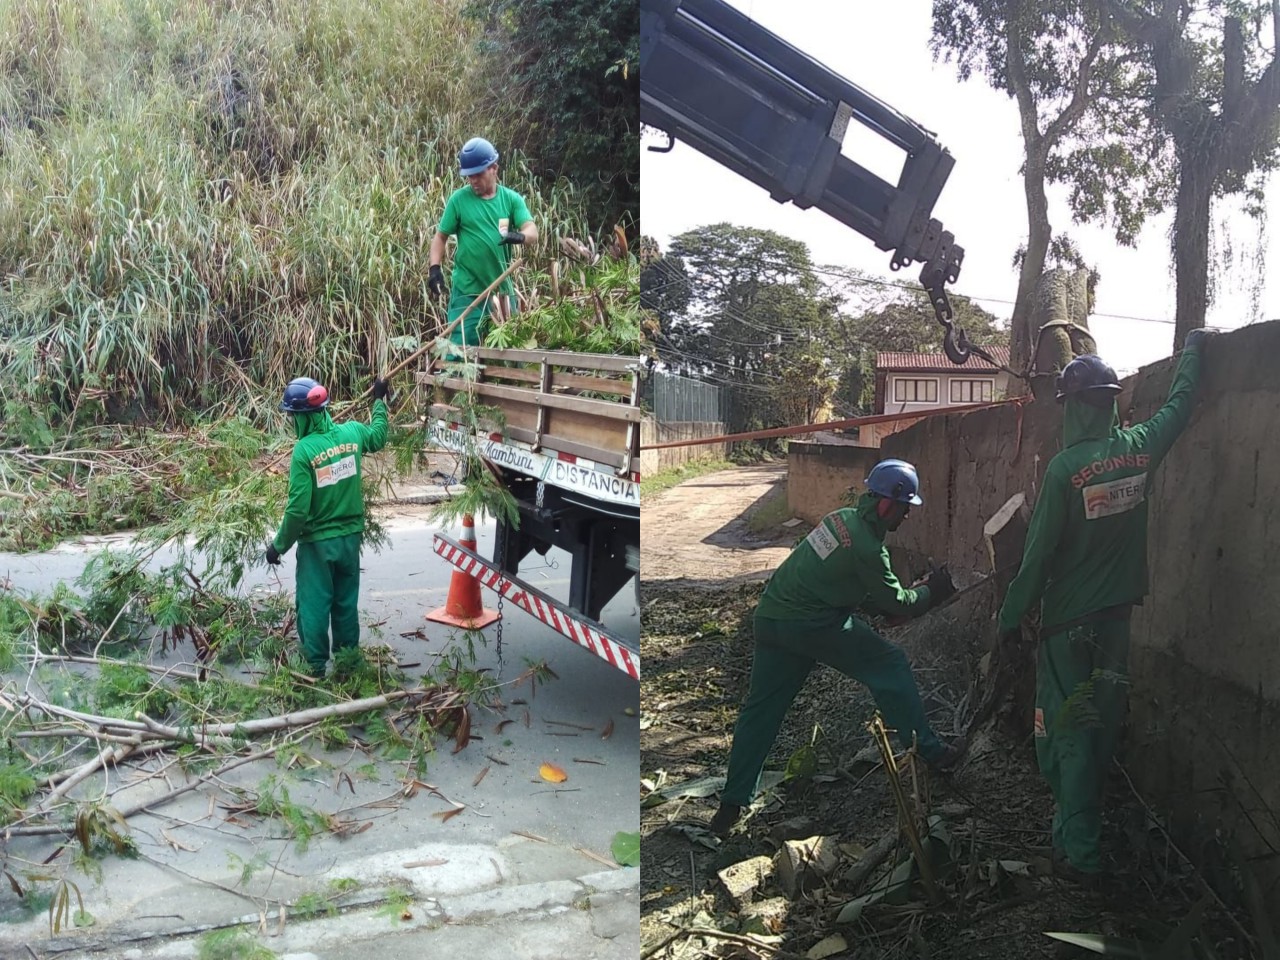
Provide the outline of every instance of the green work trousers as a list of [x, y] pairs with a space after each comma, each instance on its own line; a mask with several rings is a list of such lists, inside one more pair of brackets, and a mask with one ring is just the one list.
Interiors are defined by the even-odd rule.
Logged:
[[1055, 850], [1064, 853], [1073, 867], [1091, 873], [1100, 870], [1101, 814], [1106, 777], [1124, 721], [1128, 686], [1129, 620], [1093, 621], [1044, 638], [1040, 645], [1037, 668], [1035, 741], [1038, 763], [1057, 803], [1051, 834]]
[[747, 807], [755, 794], [762, 769], [787, 712], [816, 663], [826, 663], [869, 688], [887, 726], [896, 731], [899, 742], [910, 747], [914, 735], [926, 759], [939, 754], [944, 747], [929, 726], [911, 668], [902, 649], [882, 637], [858, 618], [837, 615], [821, 620], [778, 621], [757, 616], [754, 621], [755, 645], [749, 692], [736, 725], [722, 802]]
[[[489, 308], [495, 295], [491, 295], [467, 315], [459, 325], [453, 329], [449, 338], [452, 344], [474, 348], [482, 345], [490, 324]], [[461, 316], [474, 299], [474, 295], [465, 295], [456, 286], [451, 289], [447, 312], [447, 321], [451, 322]], [[515, 296], [508, 296], [510, 314], [514, 315], [517, 309], [517, 302]]]
[[360, 630], [358, 612], [361, 535], [357, 533], [310, 542], [299, 542], [297, 551], [296, 597], [299, 633], [304, 656], [313, 674], [323, 676], [330, 653], [330, 626], [332, 626], [333, 653], [358, 646]]

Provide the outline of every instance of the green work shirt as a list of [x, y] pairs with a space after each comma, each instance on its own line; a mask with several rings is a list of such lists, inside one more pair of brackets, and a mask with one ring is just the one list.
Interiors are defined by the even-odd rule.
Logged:
[[865, 606], [887, 615], [918, 615], [928, 610], [930, 599], [928, 587], [904, 588], [892, 570], [888, 549], [883, 542], [887, 529], [876, 511], [876, 496], [864, 493], [856, 506], [839, 509], [827, 515], [784, 561], [771, 578], [758, 606], [756, 615], [775, 620], [813, 620]]
[[374, 400], [372, 420], [369, 425], [357, 422], [334, 423], [327, 410], [291, 415], [298, 438], [293, 451], [290, 470], [288, 500], [283, 520], [273, 542], [276, 550], [283, 554], [296, 542], [311, 542], [362, 532], [364, 528], [364, 506], [361, 481], [363, 454], [378, 452], [386, 443], [388, 428], [388, 412], [385, 401]]
[[[516, 192], [499, 184], [493, 197], [483, 200], [468, 186], [456, 190], [449, 199], [437, 228], [438, 232], [457, 237], [451, 280], [453, 291], [462, 293], [470, 300], [481, 294], [509, 265], [511, 247], [500, 244], [506, 230], [517, 230], [532, 219], [524, 199]], [[499, 288], [501, 293], [512, 294], [515, 289], [509, 276]]]
[[1069, 398], [1064, 406], [1063, 449], [1048, 464], [1030, 524], [1020, 571], [1009, 587], [998, 618], [1001, 630], [1013, 629], [1043, 595], [1042, 632], [1114, 606], [1140, 601], [1148, 591], [1147, 546], [1148, 496], [1152, 475], [1190, 419], [1200, 370], [1200, 347], [1185, 348], [1165, 404], [1147, 421], [1122, 430], [1115, 404], [1099, 409]]

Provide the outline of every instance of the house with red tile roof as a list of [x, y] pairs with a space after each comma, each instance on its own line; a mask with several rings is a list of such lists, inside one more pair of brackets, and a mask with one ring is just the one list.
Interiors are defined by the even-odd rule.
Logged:
[[[924, 412], [934, 408], [986, 402], [1005, 397], [1009, 375], [987, 360], [971, 355], [963, 365], [955, 365], [943, 354], [917, 354], [882, 352], [876, 354], [875, 371], [875, 413], [882, 414]], [[992, 347], [987, 349], [1001, 365], [1009, 365], [1009, 347]]]

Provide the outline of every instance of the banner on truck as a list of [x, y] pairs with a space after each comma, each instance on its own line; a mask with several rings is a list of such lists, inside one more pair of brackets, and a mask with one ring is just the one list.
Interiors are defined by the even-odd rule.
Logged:
[[[597, 468], [580, 460], [576, 463], [546, 456], [526, 448], [496, 441], [489, 437], [477, 436], [474, 441], [477, 453], [485, 459], [564, 489], [569, 489], [603, 501], [639, 508], [640, 504], [639, 483], [618, 476], [607, 467]], [[466, 449], [467, 437], [464, 432], [453, 428], [443, 421], [433, 420], [430, 425], [429, 435], [432, 442], [446, 449], [461, 451]]]

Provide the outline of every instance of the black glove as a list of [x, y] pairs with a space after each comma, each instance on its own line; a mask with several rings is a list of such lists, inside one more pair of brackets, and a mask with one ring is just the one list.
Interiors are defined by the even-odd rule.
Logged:
[[389, 383], [386, 379], [378, 378], [374, 382], [372, 388], [372, 397], [375, 401], [380, 400], [386, 401], [390, 392]]
[[999, 646], [1003, 648], [1015, 647], [1021, 644], [1022, 640], [1022, 631], [1020, 626], [1001, 631], [999, 638]]
[[925, 580], [925, 586], [929, 589], [932, 607], [939, 606], [956, 593], [956, 587], [945, 564], [934, 568]]
[[1198, 328], [1190, 331], [1185, 339], [1184, 344], [1184, 348], [1198, 347], [1202, 348], [1205, 342], [1212, 336], [1211, 332], [1202, 328]]
[[438, 264], [429, 266], [429, 280], [428, 284], [431, 294], [438, 297], [444, 293], [444, 280], [441, 265]]
[[275, 547], [273, 542], [267, 545], [265, 554], [266, 561], [270, 566], [275, 566], [281, 564], [281, 556]]
[[507, 231], [500, 242], [502, 245], [515, 244], [521, 244], [525, 243], [525, 236], [522, 232], [516, 231]]

